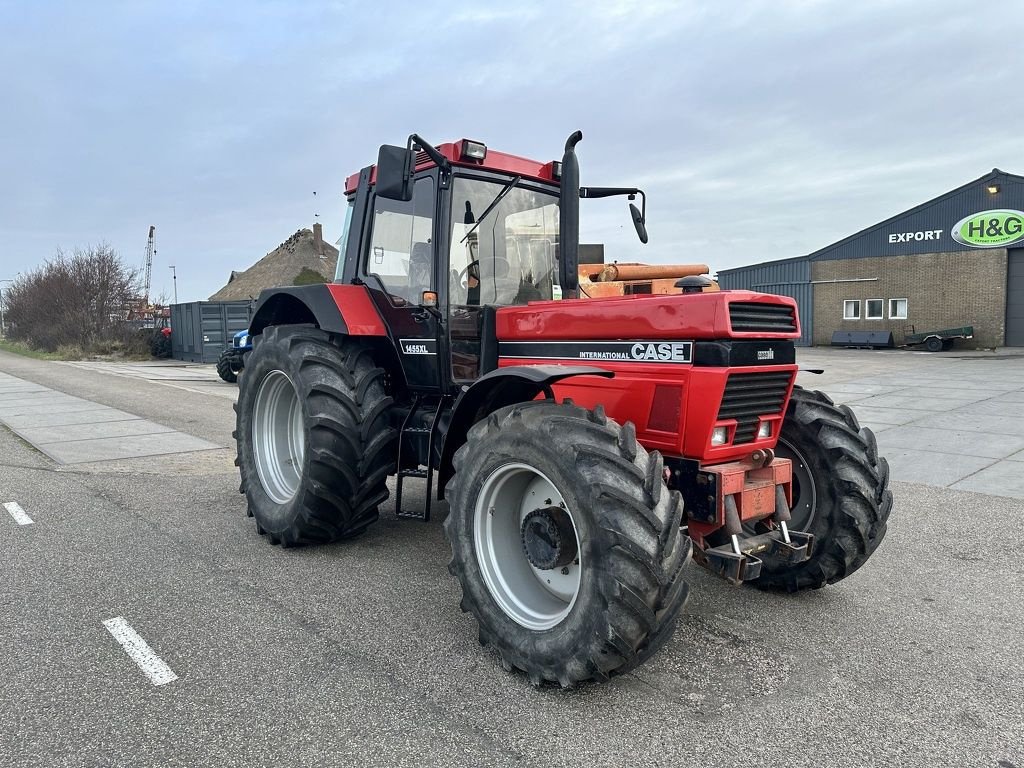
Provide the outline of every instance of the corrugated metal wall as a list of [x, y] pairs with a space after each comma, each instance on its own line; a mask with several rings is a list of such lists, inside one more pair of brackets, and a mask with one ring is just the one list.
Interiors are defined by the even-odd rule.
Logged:
[[813, 286], [810, 281], [810, 262], [807, 257], [801, 257], [728, 270], [718, 272], [718, 282], [723, 289], [744, 289], [793, 297], [798, 302], [801, 337], [796, 343], [801, 346], [810, 346], [813, 338]]
[[234, 333], [249, 327], [249, 301], [237, 301], [233, 302], [195, 302], [171, 305], [172, 358], [192, 362], [215, 363], [224, 349], [230, 345]]

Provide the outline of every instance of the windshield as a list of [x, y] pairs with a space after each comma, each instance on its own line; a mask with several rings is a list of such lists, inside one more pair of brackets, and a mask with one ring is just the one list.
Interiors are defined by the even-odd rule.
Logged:
[[452, 230], [450, 240], [450, 302], [457, 305], [494, 305], [521, 304], [533, 300], [551, 299], [558, 294], [556, 255], [559, 214], [557, 193], [519, 186], [507, 188], [509, 182], [504, 183], [457, 177], [454, 182], [452, 196]]

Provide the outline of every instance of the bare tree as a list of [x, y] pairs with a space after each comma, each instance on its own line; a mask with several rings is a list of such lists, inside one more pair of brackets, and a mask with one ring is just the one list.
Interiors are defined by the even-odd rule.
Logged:
[[74, 250], [70, 255], [59, 250], [54, 258], [35, 270], [22, 274], [5, 292], [7, 315], [11, 337], [24, 341], [36, 347], [52, 351], [63, 345], [76, 345], [85, 350], [95, 349], [100, 344], [127, 339], [131, 331], [126, 322], [130, 308], [138, 299], [140, 291], [137, 271], [126, 265], [113, 248], [104, 243], [97, 246]]

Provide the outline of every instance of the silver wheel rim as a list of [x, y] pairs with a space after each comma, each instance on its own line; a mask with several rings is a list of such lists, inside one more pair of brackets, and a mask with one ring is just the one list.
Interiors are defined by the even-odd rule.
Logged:
[[[483, 580], [492, 597], [507, 616], [528, 629], [539, 631], [550, 629], [563, 621], [573, 608], [579, 593], [582, 562], [582, 549], [577, 526], [572, 512], [555, 486], [546, 475], [526, 463], [510, 463], [497, 468], [484, 481], [474, 512], [474, 541], [477, 560]], [[524, 550], [521, 532], [524, 519], [531, 511], [552, 506], [564, 508], [572, 521], [579, 557], [563, 569], [541, 570], [530, 563]]]
[[268, 496], [277, 504], [284, 504], [294, 498], [300, 484], [305, 450], [305, 442], [301, 404], [291, 379], [283, 371], [275, 370], [266, 375], [260, 383], [256, 397], [252, 422], [252, 440], [254, 459], [262, 487]]

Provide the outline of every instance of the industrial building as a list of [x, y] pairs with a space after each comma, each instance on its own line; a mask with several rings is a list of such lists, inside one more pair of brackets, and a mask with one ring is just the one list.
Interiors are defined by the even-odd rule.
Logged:
[[803, 345], [828, 345], [836, 331], [892, 331], [895, 343], [901, 343], [905, 334], [963, 326], [974, 326], [975, 338], [963, 345], [979, 347], [1024, 346], [1024, 178], [997, 170], [805, 256], [719, 271], [718, 279], [723, 289], [748, 289], [791, 296], [798, 301]]

